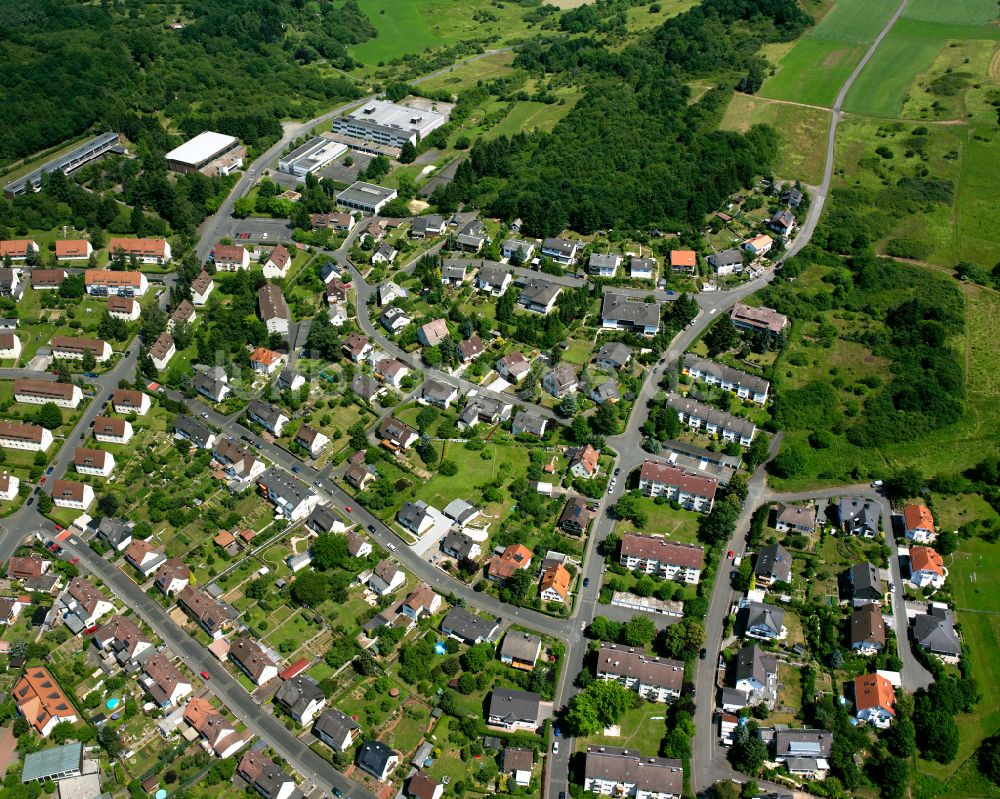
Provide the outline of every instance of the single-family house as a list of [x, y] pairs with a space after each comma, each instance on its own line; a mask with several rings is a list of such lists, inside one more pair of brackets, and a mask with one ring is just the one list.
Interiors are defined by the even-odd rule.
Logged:
[[499, 656], [501, 663], [523, 671], [533, 671], [541, 651], [542, 642], [540, 637], [525, 632], [511, 629], [506, 633], [499, 649]]
[[852, 650], [863, 655], [875, 654], [884, 648], [886, 640], [884, 622], [880, 606], [876, 603], [868, 603], [855, 608], [851, 616], [850, 627], [850, 638]]
[[910, 582], [914, 585], [921, 588], [929, 586], [940, 588], [944, 584], [947, 574], [941, 555], [935, 550], [928, 546], [919, 545], [911, 547], [909, 552], [910, 566]]

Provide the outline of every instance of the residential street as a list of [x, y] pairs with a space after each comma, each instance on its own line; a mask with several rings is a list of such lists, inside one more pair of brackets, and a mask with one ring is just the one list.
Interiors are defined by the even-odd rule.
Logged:
[[[370, 531], [373, 538], [415, 576], [483, 613], [542, 632], [566, 643], [566, 655], [555, 698], [556, 708], [564, 706], [576, 690], [571, 684], [581, 668], [588, 643], [582, 632], [600, 608], [596, 606], [605, 567], [595, 548], [615, 527], [606, 510], [624, 491], [628, 474], [645, 460], [640, 429], [648, 416], [647, 403], [657, 394], [662, 378], [694, 340], [735, 303], [766, 285], [774, 276], [772, 271], [732, 291], [700, 293], [696, 298], [702, 313], [678, 334], [643, 385], [623, 433], [607, 439], [622, 474], [612, 494], [603, 494], [586, 548], [583, 576], [589, 579], [588, 588], [582, 588], [570, 620], [509, 606], [454, 579], [418, 556], [393, 531], [328, 479], [330, 467], [319, 472], [289, 452], [260, 440], [231, 417], [225, 417], [190, 399], [188, 407], [231, 436], [251, 435], [267, 458], [311, 485], [318, 481], [321, 495], [342, 510], [351, 505], [350, 519]], [[198, 642], [170, 619], [164, 610], [125, 575], [74, 537], [64, 542], [67, 551], [79, 557], [81, 568], [95, 575], [154, 630], [193, 672], [208, 672], [207, 688], [239, 719], [305, 777], [328, 791], [339, 790], [351, 798], [370, 799], [372, 795], [337, 771], [258, 704]], [[716, 669], [724, 624], [734, 597], [723, 563], [717, 573], [705, 621], [707, 657], [696, 662], [696, 733], [691, 764], [691, 787], [702, 792], [718, 780], [736, 777], [727, 762], [712, 723]], [[882, 505], [887, 543], [893, 553], [890, 569], [896, 588], [893, 599], [904, 684], [909, 691], [928, 684], [930, 677], [911, 654], [906, 636], [902, 583], [888, 502], [869, 486], [846, 486], [799, 494], [776, 494], [769, 491], [763, 466], [756, 470], [749, 483], [749, 495], [727, 548], [742, 551], [752, 512], [764, 502], [837, 496], [848, 492], [870, 497]], [[291, 141], [368, 98], [363, 98], [334, 109], [304, 124], [286, 124], [284, 136], [249, 167], [219, 210], [202, 225], [197, 253], [203, 261], [219, 238], [232, 232], [232, 208]], [[388, 339], [370, 317], [367, 303], [373, 289], [347, 259], [350, 245], [364, 223], [360, 223], [339, 250], [328, 254], [354, 277], [358, 325], [378, 346], [409, 365], [422, 368], [426, 375], [459, 388], [524, 406], [509, 395], [498, 395], [464, 379], [423, 367]], [[97, 393], [55, 456], [45, 490], [51, 490], [51, 479], [65, 476], [78, 442], [87, 435], [91, 421], [104, 410], [107, 398], [121, 380], [133, 381], [139, 344], [133, 341], [126, 355], [107, 373], [90, 382]], [[834, 161], [835, 136], [843, 99], [868, 60], [909, 3], [904, 0], [840, 90], [832, 112], [823, 184], [814, 189], [807, 217], [785, 257], [797, 253], [811, 238], [829, 193]], [[53, 524], [39, 515], [34, 503], [4, 519], [0, 533], [0, 559], [6, 561], [25, 537], [37, 531], [51, 532]], [[569, 792], [569, 761], [575, 742], [565, 739], [558, 754], [550, 754], [544, 795], [556, 799], [560, 791]], [[554, 419], [552, 411], [529, 404], [531, 411]], [[5, 377], [39, 374], [23, 370], [5, 370]], [[771, 441], [771, 458], [781, 443], [781, 433]], [[488, 56], [497, 50], [467, 58], [464, 63]], [[170, 294], [164, 290], [161, 305]]]

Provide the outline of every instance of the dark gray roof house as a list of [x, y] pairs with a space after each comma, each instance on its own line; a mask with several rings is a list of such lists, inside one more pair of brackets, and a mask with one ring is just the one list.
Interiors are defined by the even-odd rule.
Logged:
[[332, 508], [324, 505], [317, 505], [306, 520], [306, 524], [309, 528], [318, 533], [329, 533], [340, 520], [339, 516], [334, 512]]
[[486, 619], [476, 615], [461, 607], [455, 607], [450, 610], [441, 622], [441, 630], [446, 634], [470, 644], [479, 643], [494, 639], [499, 631], [499, 625], [496, 619]]
[[724, 269], [730, 269], [738, 266], [742, 266], [742, 255], [738, 249], [728, 249], [708, 255], [708, 262], [715, 270]]
[[955, 657], [961, 656], [961, 644], [954, 628], [954, 615], [950, 609], [938, 603], [932, 603], [928, 608], [928, 612], [914, 617], [912, 623], [912, 632], [915, 642], [923, 648], [934, 654]]
[[134, 523], [125, 519], [114, 517], [104, 517], [90, 521], [87, 526], [95, 532], [98, 537], [115, 550], [120, 550], [127, 546], [132, 539]]
[[595, 364], [599, 367], [613, 371], [617, 371], [627, 365], [632, 355], [632, 349], [626, 345], [620, 342], [609, 342], [604, 344], [594, 357]]
[[327, 708], [316, 720], [312, 729], [313, 734], [338, 751], [342, 751], [349, 747], [360, 731], [360, 726], [351, 718], [336, 708]]
[[510, 630], [504, 637], [499, 653], [501, 662], [512, 664], [522, 668], [533, 668], [541, 649], [541, 638], [521, 631]]
[[479, 554], [480, 550], [478, 543], [474, 541], [471, 537], [457, 530], [450, 530], [441, 543], [441, 548], [444, 553], [460, 560], [472, 560]]
[[428, 522], [433, 523], [433, 518], [429, 511], [429, 506], [421, 500], [414, 502], [404, 502], [397, 514], [397, 521], [404, 527], [419, 535], [426, 531], [426, 526]]
[[210, 448], [214, 440], [214, 434], [209, 427], [193, 417], [180, 413], [175, 419], [174, 431], [176, 436], [186, 439], [202, 449]]
[[385, 391], [385, 386], [371, 376], [365, 375], [356, 375], [351, 384], [351, 390], [360, 397], [366, 401], [370, 402], [379, 394]]
[[259, 399], [253, 399], [247, 407], [247, 414], [249, 418], [276, 434], [280, 434], [280, 429], [288, 419], [281, 408], [272, 404]]
[[295, 718], [300, 719], [307, 715], [309, 708], [325, 702], [325, 696], [315, 681], [307, 675], [301, 674], [283, 682], [275, 695], [275, 701]]
[[758, 554], [754, 572], [759, 582], [768, 583], [781, 582], [788, 583], [791, 579], [791, 572], [792, 556], [781, 544], [772, 544], [762, 548]]
[[876, 503], [863, 497], [842, 497], [837, 506], [837, 514], [840, 525], [848, 533], [865, 537], [872, 537], [877, 533], [880, 511]]
[[783, 629], [784, 610], [778, 607], [755, 601], [749, 601], [740, 611], [739, 616], [742, 623], [741, 629], [745, 635], [766, 639], [772, 639], [780, 637]]
[[488, 723], [509, 728], [516, 727], [533, 727], [538, 724], [541, 698], [536, 693], [503, 687], [495, 687], [490, 696], [487, 718]]
[[794, 187], [789, 187], [782, 190], [779, 198], [781, 202], [793, 208], [797, 208], [801, 204], [803, 197], [802, 191]]
[[386, 777], [399, 762], [399, 755], [389, 747], [380, 741], [375, 740], [366, 742], [359, 747], [356, 757], [357, 766], [380, 780], [384, 780]]
[[518, 435], [522, 433], [527, 433], [539, 437], [543, 436], [547, 425], [547, 421], [544, 417], [537, 416], [525, 410], [520, 410], [515, 415], [512, 424], [512, 435]]
[[878, 569], [870, 562], [862, 562], [851, 566], [847, 573], [847, 583], [851, 591], [852, 598], [857, 602], [879, 602], [882, 598], [881, 577]]
[[775, 757], [779, 759], [798, 757], [825, 758], [829, 757], [832, 749], [833, 734], [827, 730], [807, 729], [777, 729], [774, 734]]

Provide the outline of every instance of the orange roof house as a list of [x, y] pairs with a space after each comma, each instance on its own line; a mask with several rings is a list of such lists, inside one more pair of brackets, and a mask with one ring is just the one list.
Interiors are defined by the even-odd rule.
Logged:
[[939, 575], [944, 576], [944, 566], [942, 556], [932, 548], [925, 546], [915, 546], [910, 549], [910, 555], [911, 571], [913, 574], [924, 571], [929, 571]]
[[560, 563], [549, 565], [543, 572], [540, 584], [540, 592], [543, 600], [548, 601], [564, 602], [568, 597], [571, 578], [569, 571]]
[[489, 579], [500, 582], [510, 579], [517, 570], [526, 569], [530, 567], [533, 554], [528, 548], [521, 544], [516, 544], [506, 548], [502, 554], [493, 557], [490, 562], [488, 570]]
[[44, 737], [48, 736], [57, 723], [64, 721], [73, 722], [77, 720], [76, 711], [71, 702], [47, 669], [43, 667], [29, 668], [16, 685], [13, 694], [19, 711], [32, 728]]
[[57, 240], [55, 243], [55, 252], [58, 259], [87, 259], [92, 252], [92, 248], [87, 240], [83, 239], [76, 240]]
[[689, 250], [671, 250], [670, 255], [670, 264], [672, 269], [676, 271], [687, 272], [694, 272], [696, 268], [697, 258], [695, 251]]
[[895, 690], [889, 680], [878, 674], [865, 674], [855, 677], [855, 689], [856, 705], [858, 710], [881, 708], [895, 717]]
[[903, 515], [906, 538], [917, 541], [927, 541], [935, 535], [935, 528], [933, 516], [930, 510], [924, 504], [909, 504], [903, 507]]

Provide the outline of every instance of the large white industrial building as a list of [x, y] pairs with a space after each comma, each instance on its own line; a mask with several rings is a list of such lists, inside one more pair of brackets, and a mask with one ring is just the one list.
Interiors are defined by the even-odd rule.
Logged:
[[303, 177], [322, 168], [346, 152], [348, 148], [346, 144], [321, 136], [312, 139], [279, 159], [278, 170], [299, 177]]
[[245, 151], [236, 137], [209, 131], [204, 131], [165, 155], [170, 171], [185, 173], [200, 171], [205, 172], [216, 171], [220, 174], [226, 174], [242, 165], [242, 161]]
[[332, 130], [355, 149], [365, 151], [365, 143], [373, 143], [382, 147], [400, 148], [407, 142], [414, 144], [447, 122], [451, 106], [444, 112], [427, 108], [417, 108], [380, 100], [371, 100], [349, 114], [333, 119]]

